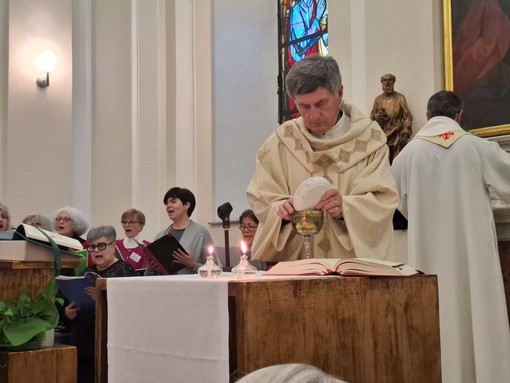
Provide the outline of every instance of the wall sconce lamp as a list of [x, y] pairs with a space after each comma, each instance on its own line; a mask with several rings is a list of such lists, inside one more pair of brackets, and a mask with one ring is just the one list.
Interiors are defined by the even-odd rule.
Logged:
[[50, 49], [45, 49], [39, 56], [37, 59], [37, 65], [42, 71], [46, 73], [46, 78], [37, 78], [36, 82], [39, 87], [44, 88], [49, 87], [49, 73], [53, 71], [55, 66], [56, 62], [55, 54]]

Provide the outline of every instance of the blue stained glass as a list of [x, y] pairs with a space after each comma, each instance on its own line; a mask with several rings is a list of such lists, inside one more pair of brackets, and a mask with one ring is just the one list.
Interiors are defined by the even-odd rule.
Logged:
[[[294, 2], [290, 10], [290, 44], [290, 53], [295, 62], [302, 59], [310, 50], [314, 48], [313, 53], [323, 53], [325, 47], [327, 50], [327, 32], [323, 32], [321, 25], [327, 24], [327, 4], [326, 0], [299, 0]], [[318, 43], [321, 38], [326, 42], [321, 48], [317, 49], [319, 47]]]
[[279, 79], [278, 83], [279, 105], [279, 122], [281, 123], [298, 115], [292, 99], [288, 98], [285, 91], [285, 77], [289, 70], [296, 62], [309, 55], [314, 54], [319, 54], [325, 57], [328, 53], [328, 24], [327, 26], [328, 13], [327, 0], [278, 0], [279, 8], [278, 16], [279, 40]]

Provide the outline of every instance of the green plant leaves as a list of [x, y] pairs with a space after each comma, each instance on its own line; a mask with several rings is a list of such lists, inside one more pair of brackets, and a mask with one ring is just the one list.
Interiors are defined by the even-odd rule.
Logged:
[[6, 302], [0, 299], [0, 348], [19, 346], [30, 341], [36, 336], [57, 326], [59, 317], [55, 302], [61, 301], [61, 299], [55, 299], [58, 289], [54, 280], [50, 280], [46, 285], [42, 293], [33, 299], [27, 294], [21, 294], [14, 302]]

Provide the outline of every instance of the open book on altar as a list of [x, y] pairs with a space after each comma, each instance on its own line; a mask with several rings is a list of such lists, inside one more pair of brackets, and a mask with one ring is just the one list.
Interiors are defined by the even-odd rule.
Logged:
[[341, 259], [327, 258], [311, 258], [301, 260], [280, 262], [263, 274], [266, 275], [328, 275], [333, 274], [345, 276], [374, 276], [405, 277], [419, 274], [421, 273], [408, 265], [401, 263], [370, 258], [345, 258]]

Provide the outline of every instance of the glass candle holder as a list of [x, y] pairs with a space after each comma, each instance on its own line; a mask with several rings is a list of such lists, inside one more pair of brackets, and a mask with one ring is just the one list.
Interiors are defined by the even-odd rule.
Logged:
[[232, 269], [232, 273], [235, 277], [237, 279], [245, 279], [253, 277], [256, 273], [257, 269], [252, 265], [249, 263], [248, 258], [246, 254], [244, 254], [240, 257], [240, 261], [238, 265], [233, 268]]
[[198, 269], [198, 273], [201, 277], [208, 278], [217, 278], [222, 272], [222, 268], [215, 263], [213, 254], [206, 257], [208, 258], [207, 259], [206, 264], [205, 264]]

